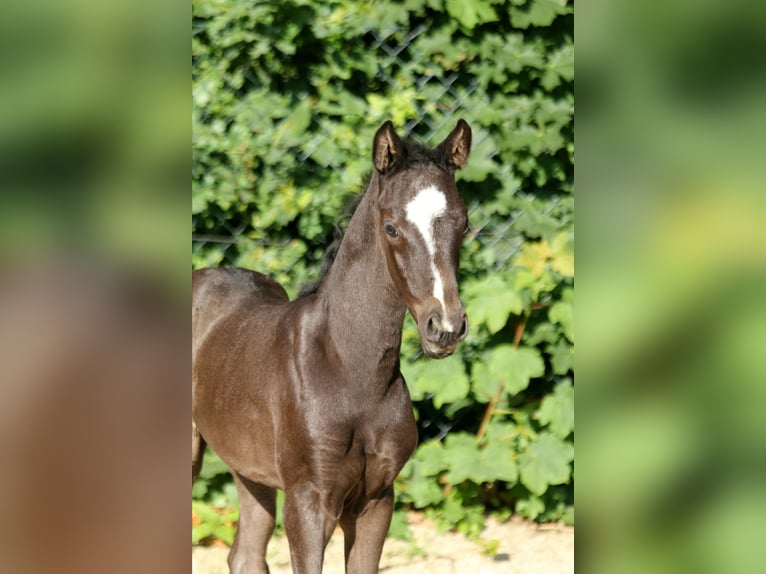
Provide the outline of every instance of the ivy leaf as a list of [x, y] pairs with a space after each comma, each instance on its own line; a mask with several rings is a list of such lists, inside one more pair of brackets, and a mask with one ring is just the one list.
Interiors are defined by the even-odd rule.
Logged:
[[513, 4], [524, 6], [519, 8], [513, 7], [510, 11], [511, 20], [515, 28], [526, 28], [531, 25], [536, 26], [549, 26], [558, 15], [569, 14], [571, 10], [567, 5], [567, 0], [533, 0], [529, 1], [521, 0], [513, 0]]
[[503, 383], [505, 389], [509, 394], [514, 395], [526, 389], [531, 378], [543, 376], [545, 370], [545, 366], [538, 350], [527, 347], [516, 348], [511, 344], [499, 344], [491, 350], [487, 361], [488, 375], [496, 384]]
[[421, 444], [412, 459], [419, 461], [421, 471], [424, 476], [432, 477], [437, 476], [444, 471], [444, 452], [442, 443], [432, 439], [431, 441]]
[[424, 474], [422, 464], [420, 461], [412, 459], [406, 464], [401, 476], [406, 477], [406, 481], [400, 483], [401, 500], [410, 502], [417, 508], [424, 508], [438, 504], [443, 500], [444, 495], [438, 483], [431, 477]]
[[544, 432], [539, 435], [537, 441], [531, 444], [527, 451], [521, 453], [518, 458], [520, 469], [520, 475], [522, 484], [535, 495], [541, 496], [550, 484], [562, 484], [568, 481], [571, 476], [570, 464], [574, 458], [574, 448], [571, 443], [567, 443], [550, 433]]
[[477, 471], [476, 475], [483, 482], [505, 481], [511, 483], [516, 483], [518, 479], [518, 466], [514, 456], [514, 452], [510, 445], [499, 441], [488, 441], [485, 447], [481, 450], [480, 461], [480, 465]]
[[457, 24], [451, 23], [449, 25], [438, 28], [427, 34], [419, 36], [416, 41], [419, 49], [433, 57], [438, 55], [445, 63], [451, 64], [459, 60], [462, 51], [457, 47], [454, 41], [454, 34], [457, 28]]
[[207, 481], [199, 479], [195, 481], [192, 486], [192, 497], [197, 499], [201, 499], [206, 495], [208, 490], [208, 486]]
[[488, 175], [497, 171], [498, 167], [497, 163], [493, 160], [491, 154], [476, 154], [464, 169], [459, 172], [459, 176], [460, 180], [472, 182], [481, 182], [485, 180]]
[[229, 546], [233, 544], [236, 531], [235, 527], [231, 524], [220, 524], [213, 530], [213, 535], [217, 538], [222, 541]]
[[220, 474], [226, 474], [230, 471], [227, 466], [211, 448], [208, 448], [204, 454], [203, 465], [200, 471], [200, 478], [205, 479], [211, 479]]
[[491, 334], [499, 332], [506, 324], [511, 314], [520, 314], [523, 309], [523, 302], [519, 294], [498, 274], [489, 276], [485, 279], [467, 284], [463, 289], [466, 301], [466, 313], [470, 324], [477, 325], [485, 325]]
[[472, 389], [477, 401], [485, 403], [490, 401], [500, 383], [490, 374], [486, 361], [482, 360], [477, 360], [472, 363], [471, 371]]
[[306, 99], [300, 102], [279, 125], [274, 136], [274, 143], [286, 147], [299, 146], [303, 141], [304, 134], [312, 120], [311, 103]]
[[525, 267], [530, 270], [534, 278], [540, 278], [546, 270], [548, 261], [552, 256], [551, 248], [547, 241], [544, 239], [537, 242], [528, 242], [523, 245], [520, 253], [516, 258], [515, 264]]
[[570, 342], [574, 343], [574, 317], [573, 302], [574, 294], [571, 288], [563, 289], [562, 296], [562, 300], [557, 302], [550, 307], [548, 314], [549, 322], [556, 324], [560, 324], [566, 337]]
[[414, 401], [420, 401], [424, 399], [426, 394], [422, 389], [415, 384], [419, 380], [421, 372], [422, 372], [426, 363], [425, 359], [412, 362], [401, 362], [400, 369], [405, 380], [412, 399]]
[[525, 519], [534, 521], [540, 515], [545, 511], [545, 505], [542, 499], [538, 496], [530, 495], [529, 497], [518, 500], [515, 508], [516, 512]]
[[447, 481], [451, 484], [458, 484], [470, 478], [477, 466], [478, 452], [478, 445], [475, 436], [462, 432], [460, 433], [452, 433], [447, 436], [444, 442], [444, 461], [449, 471], [447, 475]]
[[395, 92], [389, 96], [382, 96], [378, 94], [371, 93], [366, 96], [368, 104], [368, 113], [378, 121], [389, 118], [397, 125], [403, 125], [409, 118], [417, 115], [417, 110], [414, 104], [420, 97], [412, 87]]
[[553, 270], [566, 277], [574, 277], [574, 247], [571, 233], [566, 231], [562, 231], [555, 236], [551, 244], [552, 257], [551, 258], [551, 266]]
[[543, 400], [539, 410], [535, 416], [543, 425], [547, 425], [549, 429], [553, 434], [562, 439], [567, 437], [574, 429], [574, 390], [570, 379], [566, 379], [556, 385], [552, 394], [547, 395]]
[[469, 380], [466, 374], [462, 358], [458, 355], [453, 355], [447, 358], [439, 360], [427, 360], [414, 380], [414, 387], [419, 395], [433, 393], [433, 403], [436, 408], [441, 408], [444, 404], [456, 401], [466, 397], [470, 389]]
[[485, 436], [487, 441], [503, 444], [505, 448], [510, 448], [511, 443], [520, 435], [520, 429], [516, 424], [505, 421], [498, 421], [497, 419], [493, 419], [487, 424]]
[[393, 538], [409, 542], [414, 542], [414, 537], [408, 523], [406, 510], [403, 508], [396, 508], [393, 513], [387, 536]]
[[525, 332], [525, 341], [528, 345], [533, 347], [543, 342], [546, 342], [552, 344], [560, 340], [561, 336], [561, 329], [548, 322], [544, 322], [537, 325], [530, 331]]
[[566, 44], [549, 56], [541, 83], [546, 90], [552, 90], [560, 84], [561, 79], [568, 81], [572, 81], [574, 77], [574, 46], [571, 44]]
[[214, 525], [207, 522], [203, 522], [200, 524], [192, 525], [192, 544], [196, 544], [213, 534], [214, 529]]
[[489, 0], [445, 0], [445, 6], [449, 15], [457, 20], [464, 27], [471, 30], [478, 24], [497, 20], [497, 15]]
[[526, 68], [538, 69], [543, 67], [544, 63], [544, 47], [536, 42], [525, 41], [523, 34], [516, 33], [508, 35], [498, 52], [501, 56], [498, 61], [494, 62], [497, 67], [505, 67], [511, 72], [515, 74]]
[[231, 545], [235, 532], [234, 523], [239, 517], [239, 510], [233, 509], [226, 512], [220, 512], [213, 508], [209, 503], [192, 500], [192, 542], [196, 543], [209, 536], [213, 536]]
[[438, 532], [443, 533], [450, 529], [455, 529], [470, 538], [477, 538], [484, 526], [485, 519], [484, 506], [476, 504], [471, 504], [462, 496], [459, 489], [453, 489], [448, 493], [444, 503], [439, 510], [437, 516], [433, 516]]
[[501, 442], [497, 441], [488, 443], [484, 448], [480, 447], [475, 436], [467, 433], [454, 433], [447, 436], [444, 443], [444, 460], [449, 470], [446, 476], [447, 483], [455, 485], [470, 480], [477, 484], [499, 480], [511, 482], [516, 482], [518, 475], [517, 462], [512, 458], [513, 450]]
[[574, 346], [561, 337], [555, 344], [547, 345], [545, 349], [550, 358], [553, 373], [559, 375], [565, 375], [574, 369]]

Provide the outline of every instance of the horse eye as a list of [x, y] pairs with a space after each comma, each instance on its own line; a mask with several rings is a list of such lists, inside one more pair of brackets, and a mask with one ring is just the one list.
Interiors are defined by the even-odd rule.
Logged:
[[392, 237], [396, 237], [398, 235], [396, 229], [392, 223], [390, 222], [386, 222], [383, 227], [385, 231], [388, 235]]

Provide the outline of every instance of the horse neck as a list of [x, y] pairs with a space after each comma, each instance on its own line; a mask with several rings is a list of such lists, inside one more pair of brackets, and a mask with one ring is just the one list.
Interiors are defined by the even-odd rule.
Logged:
[[318, 293], [319, 299], [327, 311], [327, 327], [330, 338], [345, 367], [350, 367], [357, 373], [370, 377], [370, 381], [387, 378], [398, 366], [403, 321], [406, 308], [404, 301], [390, 278], [383, 253], [378, 243], [375, 225], [373, 196], [377, 191], [377, 174], [374, 174], [367, 191], [355, 212], [342, 241], [335, 259]]

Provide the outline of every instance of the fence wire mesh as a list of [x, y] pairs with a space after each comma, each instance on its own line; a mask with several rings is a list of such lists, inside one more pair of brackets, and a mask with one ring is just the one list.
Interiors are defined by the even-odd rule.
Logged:
[[[447, 72], [419, 49], [415, 40], [427, 31], [427, 26], [421, 25], [411, 30], [406, 30], [396, 27], [385, 31], [368, 30], [364, 37], [377, 56], [378, 70], [374, 79], [384, 94], [400, 88], [402, 74], [412, 79], [414, 89], [421, 92], [427, 88], [431, 89], [429, 100], [436, 103], [438, 113], [428, 110], [418, 99], [414, 103], [415, 114], [396, 130], [401, 134], [414, 137], [427, 144], [436, 145], [445, 132], [460, 118], [466, 119], [470, 124], [474, 118], [474, 108], [466, 102], [480, 88], [474, 77], [456, 72]], [[268, 230], [261, 230], [257, 238], [250, 237], [250, 223], [232, 221], [225, 213], [207, 211], [206, 216], [214, 220], [215, 233], [192, 233], [192, 255], [211, 248], [218, 252], [217, 265], [242, 265], [242, 253], [257, 247], [285, 247], [288, 241], [269, 238]], [[481, 249], [491, 249], [494, 256], [490, 266], [495, 270], [504, 266], [520, 249], [524, 238], [512, 232], [514, 224], [522, 211], [517, 210], [501, 220], [495, 217], [477, 215], [477, 201], [467, 196], [466, 201], [469, 212], [469, 230], [464, 241], [464, 249], [472, 242], [479, 242]], [[329, 129], [337, 120], [315, 112], [314, 120], [325, 128], [314, 135], [310, 143], [303, 146], [297, 157], [300, 163], [312, 161], [328, 167], [326, 162], [316, 157], [315, 153], [329, 137]], [[497, 152], [490, 146], [483, 146], [486, 134], [480, 130], [474, 130], [472, 158], [482, 154], [489, 161]], [[289, 264], [281, 271], [290, 274]], [[501, 166], [499, 177], [507, 175]], [[298, 263], [302, 257], [297, 257], [292, 264]], [[554, 201], [548, 209], [555, 209]]]

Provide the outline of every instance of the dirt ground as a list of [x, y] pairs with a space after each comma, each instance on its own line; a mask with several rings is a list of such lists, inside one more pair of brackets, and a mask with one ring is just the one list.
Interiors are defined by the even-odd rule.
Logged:
[[[388, 574], [456, 574], [460, 573], [481, 574], [570, 574], [574, 572], [574, 528], [562, 525], [539, 525], [514, 518], [502, 524], [490, 517], [478, 541], [468, 539], [457, 533], [438, 533], [433, 523], [419, 514], [413, 513], [407, 518], [415, 539], [414, 543], [387, 539], [378, 572]], [[228, 574], [227, 560], [228, 547], [193, 547], [192, 558], [192, 574]], [[274, 538], [270, 542], [267, 559], [272, 574], [291, 574], [287, 541], [285, 537]], [[324, 574], [344, 574], [342, 532], [337, 530], [329, 543], [325, 556]]]

